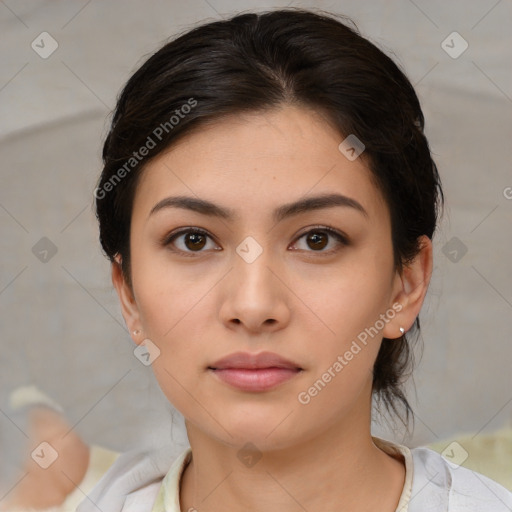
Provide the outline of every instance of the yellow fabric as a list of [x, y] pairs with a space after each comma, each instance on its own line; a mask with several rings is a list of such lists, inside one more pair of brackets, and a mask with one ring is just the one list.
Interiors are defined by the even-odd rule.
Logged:
[[512, 491], [512, 427], [507, 427], [489, 434], [461, 434], [445, 440], [429, 444], [428, 447], [441, 454], [452, 442], [458, 442], [468, 454], [467, 459], [460, 465], [480, 473], [499, 483], [508, 489]]

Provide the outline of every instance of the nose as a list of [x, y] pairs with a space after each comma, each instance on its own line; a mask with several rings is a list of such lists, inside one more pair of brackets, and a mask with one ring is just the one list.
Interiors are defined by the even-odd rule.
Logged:
[[223, 301], [220, 313], [221, 320], [228, 328], [245, 330], [252, 333], [265, 332], [271, 332], [282, 329], [289, 323], [291, 314], [289, 301], [293, 295], [286, 286], [286, 280], [283, 270], [269, 259], [265, 250], [257, 259], [251, 262], [245, 261], [241, 256], [235, 255], [233, 267], [224, 280]]

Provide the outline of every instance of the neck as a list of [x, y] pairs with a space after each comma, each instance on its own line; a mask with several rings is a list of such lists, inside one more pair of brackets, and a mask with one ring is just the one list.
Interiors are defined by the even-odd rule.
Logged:
[[192, 425], [186, 424], [193, 455], [192, 460], [185, 471], [181, 483], [180, 498], [182, 511], [195, 510], [203, 512], [214, 512], [229, 510], [234, 512], [279, 510], [283, 512], [304, 510], [347, 510], [354, 511], [377, 510], [384, 512], [395, 512], [405, 482], [405, 470], [403, 462], [393, 458], [374, 445], [370, 432], [370, 417], [362, 418], [349, 417], [349, 421], [336, 423], [316, 437], [286, 448], [267, 450], [262, 453], [256, 452], [253, 459], [248, 458], [245, 466], [240, 459], [240, 449], [228, 446], [210, 437]]

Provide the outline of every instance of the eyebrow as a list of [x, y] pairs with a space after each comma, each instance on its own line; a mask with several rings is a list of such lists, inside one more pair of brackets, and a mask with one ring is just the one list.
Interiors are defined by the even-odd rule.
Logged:
[[[325, 194], [301, 199], [291, 203], [285, 204], [275, 209], [273, 213], [273, 218], [275, 222], [279, 222], [287, 218], [306, 212], [327, 208], [336, 207], [347, 207], [352, 208], [361, 213], [368, 218], [368, 213], [360, 203], [354, 199], [340, 194]], [[207, 200], [186, 196], [166, 197], [157, 203], [151, 210], [149, 216], [153, 215], [157, 212], [167, 208], [180, 208], [190, 210], [204, 215], [211, 216], [227, 220], [236, 220], [238, 217], [234, 210], [220, 206]]]

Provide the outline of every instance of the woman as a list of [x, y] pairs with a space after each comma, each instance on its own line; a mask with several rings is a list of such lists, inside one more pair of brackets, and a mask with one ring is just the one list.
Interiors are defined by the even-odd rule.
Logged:
[[512, 495], [492, 480], [449, 462], [429, 449], [410, 449], [371, 436], [372, 398], [407, 422], [411, 410], [401, 387], [411, 364], [411, 336], [419, 334], [419, 314], [432, 273], [432, 240], [443, 199], [439, 176], [423, 131], [424, 117], [412, 85], [390, 58], [335, 16], [293, 9], [245, 15], [200, 26], [165, 45], [135, 72], [120, 95], [103, 151], [104, 168], [95, 195], [102, 247], [112, 263], [112, 279], [139, 358], [151, 366], [167, 399], [183, 414], [191, 447], [172, 463], [164, 453], [141, 460], [122, 456], [97, 490], [78, 510], [194, 511], [345, 510], [358, 511], [511, 510]]

